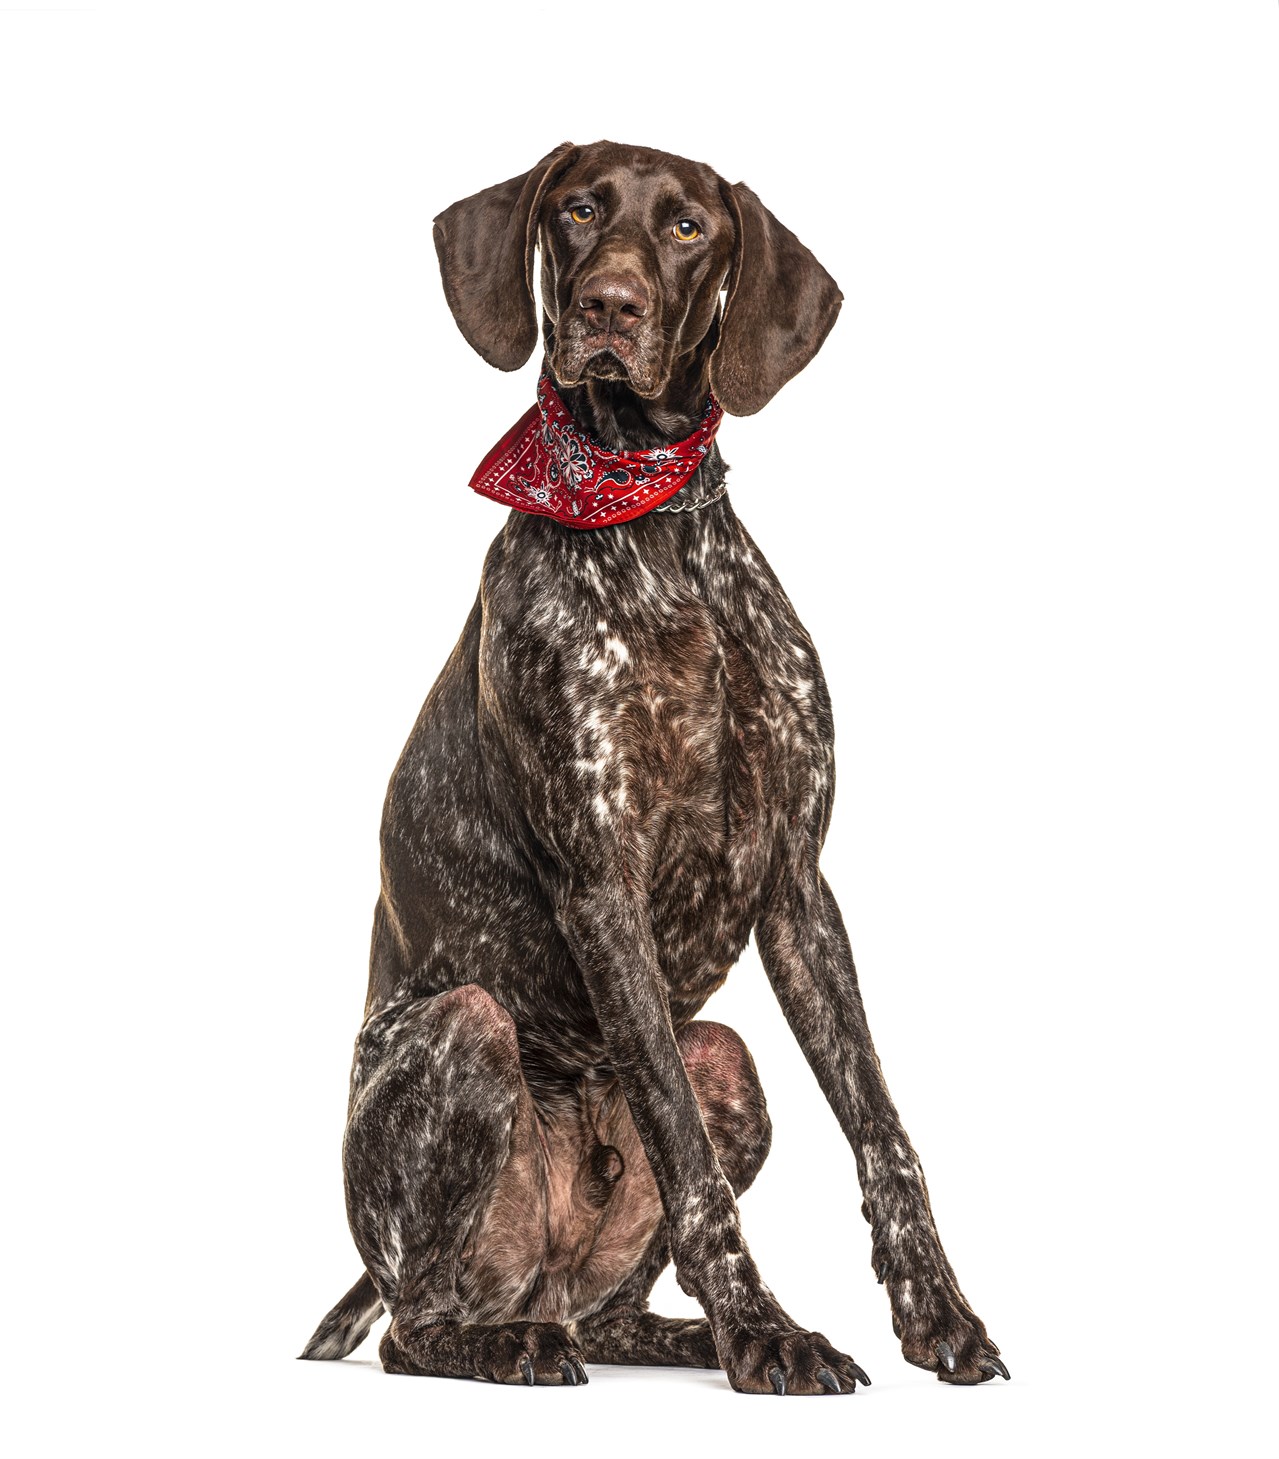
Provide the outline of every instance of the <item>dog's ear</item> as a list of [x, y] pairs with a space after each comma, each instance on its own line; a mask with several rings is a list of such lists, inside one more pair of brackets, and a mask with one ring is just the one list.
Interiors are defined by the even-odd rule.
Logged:
[[434, 220], [434, 236], [446, 298], [463, 336], [489, 364], [508, 372], [526, 363], [539, 336], [532, 270], [540, 204], [546, 188], [574, 162], [579, 150], [566, 142], [542, 159], [531, 171], [452, 204]]
[[836, 283], [806, 246], [768, 211], [750, 188], [741, 183], [731, 186], [721, 183], [721, 194], [736, 223], [737, 237], [718, 343], [710, 363], [712, 388], [726, 411], [739, 417], [757, 412], [814, 357], [833, 325], [843, 297]]

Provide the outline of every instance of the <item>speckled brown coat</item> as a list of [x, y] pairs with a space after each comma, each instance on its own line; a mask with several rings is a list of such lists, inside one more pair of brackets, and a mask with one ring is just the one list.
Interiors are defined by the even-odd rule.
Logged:
[[[366, 1021], [357, 1041], [344, 1158], [349, 1219], [366, 1274], [323, 1321], [303, 1356], [335, 1359], [354, 1349], [383, 1307], [393, 1316], [380, 1353], [388, 1371], [569, 1384], [586, 1381], [585, 1362], [720, 1365], [738, 1391], [835, 1394], [868, 1380], [853, 1360], [790, 1319], [762, 1281], [743, 1239], [735, 1200], [763, 1164], [771, 1130], [751, 1056], [731, 1029], [695, 1019], [754, 933], [777, 998], [854, 1151], [872, 1233], [872, 1262], [887, 1288], [905, 1357], [951, 1382], [974, 1384], [1006, 1369], [958, 1288], [932, 1223], [922, 1172], [881, 1078], [839, 909], [818, 868], [834, 787], [830, 701], [811, 639], [722, 491], [725, 468], [716, 448], [669, 507], [615, 527], [578, 532], [545, 518], [512, 512], [487, 555], [477, 600], [394, 771], [386, 801]], [[508, 370], [525, 362], [537, 338], [532, 249], [541, 241], [542, 330], [549, 367], [576, 421], [611, 448], [643, 449], [688, 435], [712, 386], [730, 414], [756, 411], [817, 352], [839, 309], [840, 291], [814, 257], [743, 185], [729, 186], [707, 167], [661, 153], [604, 143], [557, 149], [528, 173], [455, 204], [436, 221], [445, 291], [463, 334], [488, 361]], [[668, 1259], [707, 1318], [680, 1322], [647, 1312], [647, 1292]]]

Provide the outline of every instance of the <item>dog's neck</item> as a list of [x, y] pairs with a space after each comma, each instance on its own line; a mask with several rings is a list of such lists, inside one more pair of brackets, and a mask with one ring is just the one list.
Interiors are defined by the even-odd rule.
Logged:
[[[561, 395], [574, 420], [614, 450], [647, 450], [687, 438], [700, 422], [710, 389], [709, 379], [705, 371], [698, 377], [691, 375], [673, 388], [670, 383], [658, 398], [646, 399], [637, 396], [622, 382], [588, 380]], [[696, 511], [723, 498], [727, 468], [716, 441], [712, 441], [705, 459], [685, 485], [656, 512], [681, 514]]]
[[[650, 399], [639, 397], [622, 381], [589, 379], [573, 387], [556, 386], [565, 405], [577, 423], [612, 450], [648, 450], [687, 438], [700, 422], [710, 389], [709, 370], [700, 350], [695, 350], [679, 362], [661, 395]], [[724, 493], [727, 468], [716, 442], [712, 442], [706, 459], [682, 489], [657, 511], [679, 513], [696, 511], [719, 500]]]
[[[561, 399], [577, 424], [611, 450], [649, 450], [686, 439], [700, 424], [710, 391], [709, 357], [716, 338], [713, 331], [699, 346], [677, 360], [663, 391], [652, 399], [638, 396], [625, 382], [591, 378], [573, 386], [562, 386], [549, 365], [555, 339], [550, 321], [544, 318], [545, 362]], [[680, 491], [656, 511], [679, 514], [709, 506], [724, 496], [727, 469], [717, 443], [712, 441], [705, 460]]]

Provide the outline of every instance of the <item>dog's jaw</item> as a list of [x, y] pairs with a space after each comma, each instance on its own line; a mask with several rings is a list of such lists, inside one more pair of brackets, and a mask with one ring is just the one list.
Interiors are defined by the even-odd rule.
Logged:
[[625, 385], [640, 399], [652, 400], [661, 395], [669, 373], [669, 364], [657, 358], [649, 331], [627, 334], [582, 328], [582, 321], [572, 321], [557, 333], [550, 355], [552, 371], [562, 386], [571, 387], [588, 380], [602, 380]]
[[657, 382], [650, 382], [642, 376], [637, 380], [633, 372], [635, 353], [629, 342], [607, 334], [584, 335], [563, 351], [564, 357], [555, 372], [565, 385], [579, 384], [585, 379], [607, 380], [628, 385], [634, 393], [642, 397], [651, 395]]
[[630, 372], [620, 351], [611, 340], [587, 356], [583, 369], [583, 374], [593, 379], [608, 380], [630, 384], [635, 389]]
[[712, 330], [693, 350], [675, 359], [666, 371], [649, 379], [637, 373], [613, 342], [603, 350], [585, 351], [577, 339], [561, 345], [549, 316], [544, 319], [547, 365], [566, 405], [580, 425], [613, 450], [647, 450], [685, 438], [697, 427], [710, 392], [709, 361], [716, 331]]

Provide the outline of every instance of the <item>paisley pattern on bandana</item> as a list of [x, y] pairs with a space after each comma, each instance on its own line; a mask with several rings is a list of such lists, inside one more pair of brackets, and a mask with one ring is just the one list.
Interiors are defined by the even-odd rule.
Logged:
[[538, 401], [491, 450], [470, 480], [471, 489], [517, 510], [550, 517], [572, 528], [594, 528], [625, 522], [654, 509], [681, 489], [701, 464], [715, 436], [724, 412], [713, 395], [709, 396], [697, 429], [683, 441], [644, 451], [612, 451], [576, 424], [545, 371], [538, 383]]

